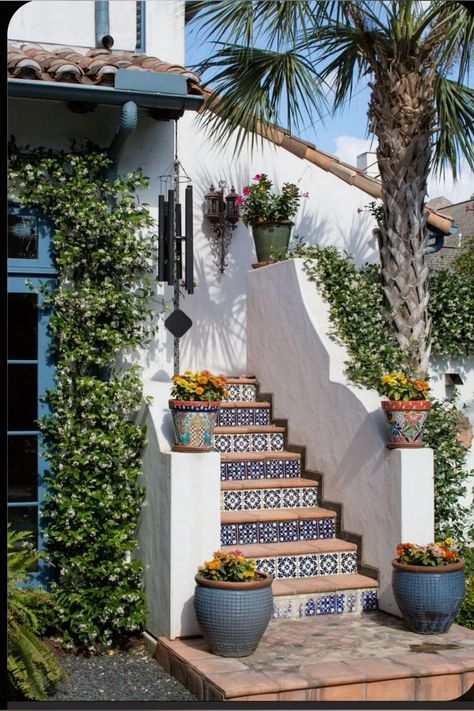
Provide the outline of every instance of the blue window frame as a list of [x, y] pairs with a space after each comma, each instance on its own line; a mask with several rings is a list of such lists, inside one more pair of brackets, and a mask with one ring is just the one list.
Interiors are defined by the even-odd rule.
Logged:
[[[42, 452], [43, 444], [37, 421], [49, 409], [42, 399], [46, 389], [54, 386], [54, 366], [50, 350], [50, 337], [48, 331], [48, 314], [43, 308], [44, 299], [38, 288], [43, 283], [54, 284], [55, 278], [54, 262], [51, 249], [51, 226], [38, 210], [10, 205], [8, 225], [8, 413], [8, 518], [14, 529], [31, 531], [35, 543], [41, 550], [44, 542], [44, 533], [40, 525], [41, 510], [45, 494], [45, 474], [48, 466]], [[32, 573], [36, 583], [45, 583], [48, 577], [46, 565], [40, 560]]]

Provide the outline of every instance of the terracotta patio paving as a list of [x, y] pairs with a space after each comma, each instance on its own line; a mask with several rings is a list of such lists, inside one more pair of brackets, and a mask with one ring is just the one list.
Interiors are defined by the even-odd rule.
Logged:
[[402, 620], [378, 611], [357, 615], [333, 615], [309, 617], [298, 619], [272, 619], [254, 655], [242, 658], [224, 658], [209, 653], [202, 637], [174, 639], [159, 637], [155, 655], [160, 664], [202, 701], [364, 701], [441, 701], [457, 699], [474, 686], [474, 631], [455, 625], [447, 633], [440, 635], [420, 635], [407, 631]]

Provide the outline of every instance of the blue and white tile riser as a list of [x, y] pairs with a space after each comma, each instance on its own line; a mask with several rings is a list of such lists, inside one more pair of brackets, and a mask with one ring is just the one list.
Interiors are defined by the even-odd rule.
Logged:
[[264, 489], [253, 489], [229, 490], [221, 492], [221, 511], [254, 510], [267, 509], [315, 507], [319, 504], [317, 502], [318, 492], [317, 487], [309, 486], [311, 487], [295, 487], [287, 488], [283, 487]]
[[284, 579], [311, 577], [322, 575], [333, 575], [355, 573], [357, 569], [357, 555], [355, 551], [347, 551], [343, 552], [317, 553], [257, 558], [256, 563], [257, 570], [271, 574], [277, 579], [286, 578]]
[[301, 459], [265, 459], [263, 460], [245, 460], [226, 462], [221, 462], [221, 480], [226, 481], [251, 480], [301, 477]]
[[221, 408], [218, 410], [217, 419], [217, 426], [241, 426], [266, 425], [270, 424], [270, 408], [258, 408], [254, 407], [240, 408]]
[[282, 432], [275, 433], [256, 433], [214, 434], [213, 439], [215, 450], [222, 453], [229, 452], [239, 452], [237, 453], [249, 452], [284, 451], [284, 437]]
[[241, 383], [231, 383], [227, 385], [228, 395], [223, 399], [226, 401], [255, 401], [257, 394], [257, 387], [255, 384]]
[[372, 611], [377, 609], [377, 589], [352, 589], [347, 591], [340, 591], [332, 593], [307, 594], [287, 596], [273, 596], [272, 618], [299, 618], [309, 616], [325, 614], [341, 614], [358, 613]]
[[263, 521], [234, 524], [221, 524], [221, 546], [270, 543], [327, 539], [335, 537], [335, 521], [331, 518], [324, 519], [310, 519], [275, 521]]

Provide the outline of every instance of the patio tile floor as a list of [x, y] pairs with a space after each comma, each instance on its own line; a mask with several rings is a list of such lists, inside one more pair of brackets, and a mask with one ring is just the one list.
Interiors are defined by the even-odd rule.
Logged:
[[326, 700], [397, 700], [443, 701], [455, 699], [468, 691], [474, 683], [474, 631], [455, 625], [447, 633], [440, 635], [418, 635], [407, 630], [399, 618], [378, 611], [359, 615], [322, 615], [297, 619], [272, 619], [255, 653], [250, 656], [237, 659], [224, 658], [210, 653], [201, 637], [174, 639], [159, 637], [155, 654], [161, 665], [203, 701]]

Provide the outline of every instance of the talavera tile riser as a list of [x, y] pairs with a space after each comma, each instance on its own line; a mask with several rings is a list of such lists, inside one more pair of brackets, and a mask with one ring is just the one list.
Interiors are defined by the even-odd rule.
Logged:
[[279, 488], [259, 489], [230, 490], [221, 492], [221, 511], [249, 510], [291, 508], [314, 507], [318, 505], [318, 492], [317, 487], [294, 487], [290, 488], [278, 487]]
[[257, 386], [252, 384], [237, 383], [233, 383], [227, 385], [228, 396], [223, 399], [226, 401], [255, 401], [257, 394]]
[[234, 524], [221, 524], [221, 545], [237, 545], [280, 542], [328, 539], [335, 537], [335, 519], [327, 518], [325, 519], [316, 519], [276, 521], [265, 521]]
[[349, 591], [342, 591], [331, 593], [324, 593], [304, 595], [282, 596], [274, 596], [272, 618], [298, 618], [316, 615], [329, 614], [358, 614], [378, 609], [376, 589], [353, 589]]
[[300, 459], [281, 460], [275, 459], [270, 459], [266, 460], [221, 462], [221, 479], [225, 481], [230, 480], [240, 480], [249, 479], [249, 480], [301, 477], [301, 463]]
[[312, 577], [320, 575], [332, 575], [353, 573], [357, 572], [357, 557], [355, 552], [336, 552], [332, 553], [306, 554], [258, 558], [256, 560], [256, 566], [258, 570], [274, 575], [275, 578], [293, 578]]
[[251, 407], [247, 408], [220, 408], [218, 412], [217, 421], [217, 426], [257, 426], [270, 424], [270, 413], [269, 408], [258, 408]]
[[235, 434], [215, 434], [213, 438], [215, 450], [222, 453], [227, 452], [253, 452], [282, 451], [284, 448], [284, 440], [283, 433], [257, 433], [251, 434], [237, 433]]

